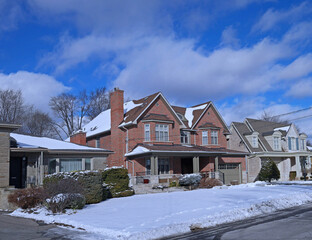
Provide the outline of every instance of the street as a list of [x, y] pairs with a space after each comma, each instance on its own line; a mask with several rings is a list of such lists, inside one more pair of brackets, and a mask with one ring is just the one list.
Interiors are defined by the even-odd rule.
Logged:
[[190, 233], [179, 236], [164, 238], [165, 239], [174, 239], [201, 240], [205, 239], [210, 240], [260, 240], [264, 239], [269, 240], [293, 240], [312, 239], [312, 204], [309, 204], [287, 209], [267, 215], [251, 218], [245, 220], [227, 224], [224, 224], [204, 230]]

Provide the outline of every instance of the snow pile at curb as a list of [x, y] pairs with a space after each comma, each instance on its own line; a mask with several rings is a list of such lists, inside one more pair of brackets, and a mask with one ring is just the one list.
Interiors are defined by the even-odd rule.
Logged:
[[225, 189], [204, 189], [192, 191], [168, 193], [137, 195], [131, 197], [116, 199], [111, 199], [102, 203], [89, 205], [84, 209], [76, 211], [76, 213], [72, 211], [67, 214], [51, 215], [43, 208], [37, 210], [33, 213], [25, 213], [20, 208], [10, 215], [42, 220], [48, 223], [61, 223], [84, 229], [88, 232], [98, 234], [99, 238], [112, 239], [152, 239], [189, 232], [191, 228], [202, 228], [214, 226], [219, 224], [231, 222], [287, 208], [301, 205], [312, 201], [312, 190], [311, 186], [292, 186], [264, 185], [262, 181], [257, 183], [229, 187]]

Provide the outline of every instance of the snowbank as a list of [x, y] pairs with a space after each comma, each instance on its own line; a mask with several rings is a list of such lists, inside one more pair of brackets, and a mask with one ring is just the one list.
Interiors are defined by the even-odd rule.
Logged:
[[42, 220], [48, 223], [58, 222], [71, 225], [77, 228], [82, 228], [89, 232], [97, 234], [101, 237], [107, 239], [151, 239], [158, 238], [175, 234], [181, 234], [190, 231], [190, 227], [207, 227], [219, 224], [238, 220], [278, 210], [303, 204], [312, 201], [312, 186], [296, 185], [266, 185], [262, 182], [255, 182], [257, 183], [229, 187], [225, 189], [202, 189], [193, 191], [137, 195], [131, 197], [112, 199], [97, 204], [89, 205], [83, 209], [78, 211], [74, 214], [49, 215], [45, 209], [40, 209], [36, 212], [31, 214], [24, 213], [19, 209], [12, 213], [13, 216], [18, 216]]

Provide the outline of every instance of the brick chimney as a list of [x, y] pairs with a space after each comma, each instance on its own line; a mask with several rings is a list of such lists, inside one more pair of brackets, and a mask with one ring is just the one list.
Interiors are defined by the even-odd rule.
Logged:
[[86, 132], [84, 132], [81, 130], [78, 131], [72, 135], [70, 137], [70, 142], [73, 143], [81, 145], [85, 145], [87, 144], [86, 139]]
[[111, 119], [111, 150], [115, 152], [115, 154], [112, 154], [108, 159], [108, 163], [109, 167], [114, 166], [120, 166], [124, 165], [125, 143], [125, 132], [118, 127], [120, 124], [124, 119], [124, 110], [123, 106], [124, 102], [124, 91], [119, 89], [120, 88], [115, 88], [113, 92], [112, 91], [110, 95]]

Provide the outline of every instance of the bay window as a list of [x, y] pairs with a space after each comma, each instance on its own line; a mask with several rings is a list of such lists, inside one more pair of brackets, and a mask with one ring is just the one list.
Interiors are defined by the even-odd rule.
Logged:
[[84, 170], [91, 170], [91, 159], [89, 158], [56, 158], [52, 159], [49, 159], [48, 168], [49, 175], [57, 172], [68, 172]]
[[208, 132], [207, 131], [203, 131], [202, 134], [202, 145], [208, 145]]
[[156, 124], [155, 133], [156, 137], [156, 141], [163, 142], [168, 142], [169, 140], [169, 126], [167, 125], [160, 124]]
[[218, 143], [218, 131], [211, 131], [211, 144], [213, 145], [217, 145]]
[[145, 141], [150, 141], [150, 124], [145, 124], [144, 127], [144, 137]]

